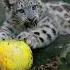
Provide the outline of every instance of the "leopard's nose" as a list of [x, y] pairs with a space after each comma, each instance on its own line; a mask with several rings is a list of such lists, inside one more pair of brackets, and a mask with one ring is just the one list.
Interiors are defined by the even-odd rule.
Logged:
[[28, 18], [29, 21], [32, 21], [32, 19]]

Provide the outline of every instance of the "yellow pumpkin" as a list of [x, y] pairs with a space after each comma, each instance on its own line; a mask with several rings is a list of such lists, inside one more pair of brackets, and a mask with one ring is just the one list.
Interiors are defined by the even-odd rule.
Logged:
[[31, 68], [33, 61], [32, 52], [30, 48], [26, 43], [22, 41], [10, 40], [11, 41], [7, 40], [9, 41], [0, 41], [0, 70], [27, 70]]

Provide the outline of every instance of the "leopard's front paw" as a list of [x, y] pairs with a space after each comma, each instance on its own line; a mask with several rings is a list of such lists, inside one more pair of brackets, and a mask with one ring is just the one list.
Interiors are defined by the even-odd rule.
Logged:
[[26, 39], [27, 44], [32, 48], [35, 49], [39, 46], [39, 41], [37, 37], [33, 35], [29, 35]]
[[1, 32], [0, 35], [0, 40], [2, 40], [13, 39], [4, 32]]
[[25, 32], [21, 32], [23, 33], [20, 33], [17, 37], [18, 40], [22, 40], [26, 42], [30, 47], [34, 49], [37, 48], [39, 41], [38, 43], [38, 38], [33, 34]]
[[21, 32], [17, 37], [18, 40], [24, 40], [28, 37], [29, 33], [25, 32]]

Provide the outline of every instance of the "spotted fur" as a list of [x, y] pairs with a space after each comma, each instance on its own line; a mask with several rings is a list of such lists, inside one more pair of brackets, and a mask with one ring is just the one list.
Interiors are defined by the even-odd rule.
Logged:
[[28, 44], [32, 47], [31, 48], [35, 49], [36, 48], [40, 48], [46, 46], [56, 39], [56, 37], [57, 37], [62, 34], [62, 35], [66, 34], [70, 34], [70, 4], [65, 3], [61, 2], [53, 2], [43, 3], [39, 0], [3, 0], [4, 5], [6, 9], [6, 20], [1, 28], [0, 33], [0, 39], [10, 39], [14, 38], [19, 40], [23, 40]]

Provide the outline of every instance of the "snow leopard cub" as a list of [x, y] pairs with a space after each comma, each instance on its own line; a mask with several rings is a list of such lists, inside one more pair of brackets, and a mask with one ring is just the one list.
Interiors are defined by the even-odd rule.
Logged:
[[3, 24], [3, 26], [1, 26], [0, 33], [0, 39], [2, 40], [15, 38], [15, 39], [27, 41], [25, 42], [31, 46], [31, 48], [35, 49], [36, 48], [40, 48], [46, 46], [56, 39], [56, 37], [57, 37], [62, 34], [62, 35], [66, 34], [70, 34], [70, 4], [65, 3], [61, 2], [53, 2], [43, 3], [39, 0], [3, 0], [4, 7], [6, 8], [6, 20]]

